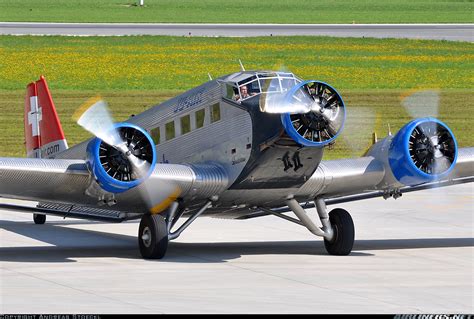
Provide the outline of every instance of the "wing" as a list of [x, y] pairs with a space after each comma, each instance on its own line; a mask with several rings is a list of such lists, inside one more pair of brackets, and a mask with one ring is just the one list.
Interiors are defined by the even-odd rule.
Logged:
[[[440, 180], [421, 184], [408, 186], [393, 182], [393, 175], [380, 159], [370, 156], [354, 159], [349, 159], [322, 161], [315, 172], [307, 182], [295, 193], [295, 197], [304, 209], [316, 207], [312, 199], [319, 197], [324, 198], [325, 203], [329, 205], [366, 199], [378, 197], [388, 198], [392, 197], [397, 198], [404, 193], [464, 183], [474, 182], [474, 147], [459, 149], [456, 165], [449, 175]], [[271, 214], [267, 208], [265, 211], [257, 209], [250, 213], [244, 214], [237, 212], [230, 214], [228, 218], [245, 219], [267, 216]], [[270, 209], [275, 213], [282, 213], [290, 211], [289, 207], [284, 205]]]
[[[195, 165], [157, 164], [149, 178], [143, 184], [122, 193], [116, 194], [103, 191], [90, 172], [85, 161], [79, 160], [20, 158], [0, 158], [0, 197], [53, 203], [57, 202], [58, 206], [43, 207], [43, 212], [55, 212], [60, 207], [67, 211], [72, 212], [71, 216], [88, 218], [107, 215], [104, 211], [143, 213], [150, 209], [161, 210], [178, 197], [190, 201], [204, 199], [221, 193], [227, 186], [228, 181], [225, 173], [218, 165]], [[83, 207], [100, 207], [100, 210], [90, 210]]]

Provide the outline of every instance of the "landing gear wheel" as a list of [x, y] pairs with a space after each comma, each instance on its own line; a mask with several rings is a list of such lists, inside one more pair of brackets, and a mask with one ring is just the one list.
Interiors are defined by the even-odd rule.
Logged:
[[33, 214], [33, 219], [35, 224], [45, 224], [46, 220], [46, 215], [42, 214]]
[[331, 241], [324, 239], [325, 246], [328, 253], [332, 255], [349, 255], [353, 247], [355, 234], [354, 226], [353, 221], [349, 213], [345, 210], [340, 208], [336, 208], [329, 213], [329, 219], [334, 231], [334, 236]]
[[142, 216], [139, 228], [139, 232], [138, 237], [140, 252], [143, 258], [148, 259], [160, 259], [164, 257], [166, 253], [168, 245], [168, 236], [167, 225], [165, 219], [160, 215], [156, 215], [146, 214]]

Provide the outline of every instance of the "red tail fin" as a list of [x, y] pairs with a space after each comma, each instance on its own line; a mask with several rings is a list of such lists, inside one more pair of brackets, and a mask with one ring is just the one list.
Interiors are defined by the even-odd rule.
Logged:
[[27, 157], [46, 158], [54, 158], [54, 156], [68, 148], [66, 140], [52, 99], [45, 79], [42, 75], [39, 80], [28, 84], [25, 99], [25, 110], [24, 119], [25, 133]]

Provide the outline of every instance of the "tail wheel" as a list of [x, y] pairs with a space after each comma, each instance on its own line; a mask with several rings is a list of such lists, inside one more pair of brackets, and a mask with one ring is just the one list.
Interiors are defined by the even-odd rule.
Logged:
[[353, 221], [350, 215], [346, 210], [339, 208], [332, 210], [329, 214], [329, 219], [334, 231], [334, 235], [331, 241], [325, 239], [324, 241], [327, 252], [332, 255], [349, 255], [352, 250], [354, 242], [355, 235], [355, 231]]
[[35, 224], [45, 224], [46, 220], [46, 215], [42, 214], [33, 214], [33, 219]]
[[141, 219], [138, 237], [140, 252], [143, 258], [148, 259], [160, 259], [164, 257], [166, 253], [168, 245], [168, 236], [167, 225], [165, 219], [161, 215], [157, 215], [145, 214]]

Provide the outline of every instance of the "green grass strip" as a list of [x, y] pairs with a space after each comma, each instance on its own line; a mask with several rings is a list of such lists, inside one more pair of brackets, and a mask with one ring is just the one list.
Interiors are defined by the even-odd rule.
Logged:
[[472, 6], [472, 1], [452, 0], [393, 0], [389, 1], [373, 0], [320, 0], [316, 1], [302, 0], [241, 0], [237, 1], [219, 0], [144, 0], [145, 7], [138, 7], [139, 0], [109, 0], [105, 1], [89, 0], [0, 0], [0, 21], [80, 22], [138, 22], [227, 23], [463, 23], [473, 23]]

